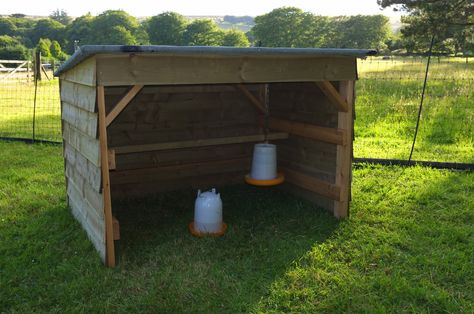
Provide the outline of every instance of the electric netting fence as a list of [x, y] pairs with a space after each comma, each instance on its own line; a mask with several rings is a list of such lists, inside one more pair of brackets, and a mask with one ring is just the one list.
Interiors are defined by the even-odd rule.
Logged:
[[[408, 160], [415, 130], [426, 67], [427, 57], [374, 57], [358, 61], [359, 77], [357, 90], [354, 153], [355, 157]], [[434, 56], [431, 61], [418, 133], [412, 159], [428, 161], [474, 163], [474, 58], [451, 58]]]
[[43, 65], [42, 70], [41, 80], [35, 80], [32, 69], [29, 62], [22, 66], [18, 63], [5, 62], [7, 60], [0, 60], [0, 102], [0, 138], [61, 142], [61, 132], [59, 86], [58, 79], [53, 77], [53, 68], [49, 65]]
[[[359, 79], [357, 89], [354, 152], [354, 157], [394, 159], [408, 160], [414, 135], [425, 71], [427, 58], [421, 57], [373, 57], [358, 61]], [[434, 57], [432, 57], [425, 97], [416, 144], [414, 149], [413, 160], [468, 163], [474, 163], [474, 58]], [[0, 137], [61, 142], [61, 132], [59, 86], [57, 78], [53, 78], [51, 69], [47, 70], [48, 77], [43, 73], [42, 80], [38, 82], [35, 90], [35, 82], [27, 64], [21, 70], [13, 74], [11, 69], [0, 71]], [[3, 67], [15, 68], [15, 65], [5, 63]]]

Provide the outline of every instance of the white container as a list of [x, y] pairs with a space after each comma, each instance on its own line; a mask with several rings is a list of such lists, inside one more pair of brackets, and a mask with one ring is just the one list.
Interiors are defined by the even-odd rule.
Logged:
[[277, 164], [276, 145], [272, 144], [264, 143], [259, 144], [255, 144], [254, 147], [253, 157], [251, 170], [250, 177], [257, 180], [269, 180], [277, 178]]
[[218, 194], [214, 188], [212, 190], [201, 193], [199, 189], [195, 203], [194, 222], [194, 227], [198, 232], [207, 233], [216, 233], [222, 230], [222, 201], [219, 192]]

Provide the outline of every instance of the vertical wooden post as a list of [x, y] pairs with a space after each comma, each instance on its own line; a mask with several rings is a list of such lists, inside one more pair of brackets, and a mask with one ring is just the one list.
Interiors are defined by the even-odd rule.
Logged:
[[34, 70], [35, 80], [42, 80], [41, 67], [41, 52], [38, 50], [35, 51], [35, 55], [34, 66], [35, 66]]
[[107, 141], [106, 119], [104, 86], [100, 85], [97, 88], [97, 96], [99, 127], [99, 134], [100, 150], [101, 162], [102, 184], [102, 191], [104, 203], [105, 230], [106, 248], [106, 259], [105, 264], [109, 267], [115, 267], [115, 251], [114, 242], [113, 221], [111, 203], [110, 181], [109, 172], [108, 152]]
[[334, 201], [334, 215], [339, 218], [343, 218], [349, 216], [349, 205], [351, 186], [351, 175], [352, 153], [352, 147], [353, 117], [354, 95], [354, 81], [341, 81], [339, 87], [339, 92], [346, 101], [348, 105], [348, 112], [338, 112], [338, 128], [344, 131], [347, 141], [342, 145], [338, 145], [337, 149], [336, 172], [335, 184], [341, 187], [340, 201]]

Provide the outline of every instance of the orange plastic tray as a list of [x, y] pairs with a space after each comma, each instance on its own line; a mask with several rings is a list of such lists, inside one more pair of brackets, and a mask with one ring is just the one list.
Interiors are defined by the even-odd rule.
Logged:
[[207, 233], [201, 232], [195, 229], [194, 222], [194, 221], [190, 223], [189, 223], [188, 227], [191, 234], [196, 237], [201, 237], [208, 236], [219, 237], [224, 235], [227, 229], [227, 225], [226, 223], [222, 223], [221, 230], [215, 233]]
[[276, 178], [275, 179], [265, 180], [260, 180], [254, 179], [250, 177], [250, 174], [245, 175], [245, 182], [251, 185], [258, 186], [273, 186], [278, 185], [284, 182], [285, 178], [284, 174], [279, 172]]

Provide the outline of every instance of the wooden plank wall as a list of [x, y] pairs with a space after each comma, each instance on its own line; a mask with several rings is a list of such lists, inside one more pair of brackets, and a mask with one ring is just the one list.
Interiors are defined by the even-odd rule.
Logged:
[[[261, 133], [261, 116], [250, 102], [234, 85], [190, 85], [188, 86], [146, 86], [112, 123], [108, 128], [108, 145], [111, 149], [130, 145], [148, 144], [250, 135]], [[183, 188], [206, 188], [216, 185], [242, 182], [244, 173], [249, 172], [253, 143], [242, 143], [216, 146], [122, 154], [116, 154], [115, 159], [116, 170], [111, 172], [112, 197], [138, 197], [146, 194]], [[106, 87], [107, 113], [117, 103], [128, 89], [121, 87]], [[247, 86], [258, 97], [258, 85]]]
[[[276, 83], [270, 85], [270, 116], [291, 121], [330, 128], [338, 128], [338, 112], [336, 107], [326, 98], [317, 85], [312, 82], [300, 82], [298, 83]], [[337, 145], [295, 135], [291, 133], [288, 139], [280, 141], [277, 149], [279, 166], [287, 169], [293, 174], [303, 174], [307, 180], [314, 178], [318, 182], [334, 184], [336, 180], [336, 167]], [[294, 184], [292, 176], [287, 176], [287, 183], [283, 186], [289, 191], [309, 200], [326, 209], [333, 212], [334, 208], [334, 200], [301, 187], [305, 184]], [[334, 186], [327, 187], [328, 191], [334, 190]]]
[[64, 144], [65, 172], [67, 187], [68, 203], [75, 218], [80, 222], [91, 241], [99, 253], [102, 260], [105, 261], [106, 250], [105, 239], [105, 228], [103, 206], [103, 197], [101, 193], [101, 179], [99, 143], [98, 139], [95, 78], [95, 69], [92, 58], [61, 76], [61, 112]]

